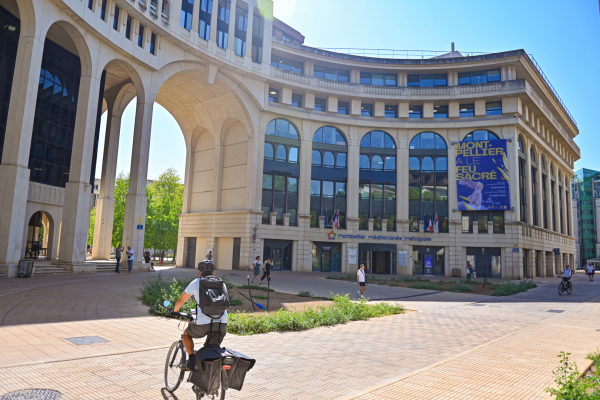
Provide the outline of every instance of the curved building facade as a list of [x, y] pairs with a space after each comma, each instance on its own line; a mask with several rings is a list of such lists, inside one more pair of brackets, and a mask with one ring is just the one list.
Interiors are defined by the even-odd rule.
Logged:
[[[429, 58], [410, 59], [355, 56], [304, 46], [302, 34], [274, 18], [271, 1], [241, 0], [0, 0], [2, 70], [0, 76], [0, 272], [14, 277], [18, 261], [39, 250], [61, 268], [78, 272], [95, 272], [95, 264], [84, 262], [90, 210], [98, 194], [92, 258], [109, 259], [112, 236], [116, 166], [121, 117], [127, 103], [137, 100], [129, 191], [126, 197], [123, 242], [141, 255], [143, 250], [146, 202], [145, 194], [153, 105], [159, 102], [176, 118], [186, 140], [185, 190], [177, 254], [178, 266], [194, 266], [211, 249], [219, 269], [247, 269], [257, 255], [274, 259], [274, 270], [351, 272], [364, 262], [369, 273], [453, 276], [470, 261], [480, 276], [514, 278], [556, 275], [565, 263], [573, 264], [575, 251], [569, 193], [574, 163], [581, 155], [574, 139], [578, 132], [576, 123], [532, 57], [522, 50], [465, 56], [455, 51]], [[100, 186], [94, 194], [95, 162], [99, 151], [104, 153]], [[98, 146], [101, 113], [108, 112], [104, 149]]]

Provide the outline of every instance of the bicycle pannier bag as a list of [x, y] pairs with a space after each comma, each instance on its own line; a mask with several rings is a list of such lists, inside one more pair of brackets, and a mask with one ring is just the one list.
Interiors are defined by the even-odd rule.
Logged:
[[231, 369], [227, 372], [228, 380], [228, 384], [230, 389], [241, 390], [247, 373], [252, 361], [240, 358], [237, 358], [235, 364], [231, 365]]
[[214, 360], [207, 360], [201, 361], [197, 358], [196, 361], [202, 364], [202, 372], [192, 372], [190, 376], [190, 381], [206, 393], [210, 394], [219, 389], [221, 381], [222, 358]]
[[198, 307], [203, 314], [215, 319], [220, 318], [229, 306], [229, 301], [228, 294], [223, 290], [224, 285], [222, 280], [220, 278], [213, 276], [201, 278], [199, 286], [200, 292], [198, 297], [199, 301]]

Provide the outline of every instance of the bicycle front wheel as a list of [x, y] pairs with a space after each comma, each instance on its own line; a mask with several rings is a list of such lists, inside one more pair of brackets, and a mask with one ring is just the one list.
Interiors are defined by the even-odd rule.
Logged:
[[573, 288], [571, 283], [569, 282], [566, 289], [567, 293], [570, 294], [572, 293], [572, 288]]
[[185, 371], [180, 369], [180, 365], [185, 359], [185, 353], [181, 339], [172, 344], [168, 352], [165, 364], [164, 379], [165, 377], [165, 386], [168, 392], [173, 393], [178, 388], [184, 377]]
[[558, 294], [561, 295], [562, 295], [564, 291], [564, 287], [562, 281], [559, 285], [558, 290]]

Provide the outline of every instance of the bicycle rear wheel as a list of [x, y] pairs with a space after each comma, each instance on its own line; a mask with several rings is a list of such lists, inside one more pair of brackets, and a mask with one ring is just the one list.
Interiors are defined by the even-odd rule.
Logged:
[[558, 294], [561, 295], [564, 293], [564, 287], [562, 281], [559, 285], [558, 290]]
[[572, 292], [572, 288], [573, 288], [571, 283], [569, 282], [568, 282], [566, 290], [568, 294], [571, 294]]
[[185, 359], [185, 352], [181, 340], [180, 340], [173, 343], [170, 348], [166, 358], [164, 375], [165, 381], [165, 387], [171, 394], [178, 388], [184, 377], [185, 371], [180, 369], [180, 365]]

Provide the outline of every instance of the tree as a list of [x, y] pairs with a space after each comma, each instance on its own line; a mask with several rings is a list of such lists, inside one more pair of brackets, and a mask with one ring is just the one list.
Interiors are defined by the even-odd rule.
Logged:
[[159, 179], [147, 188], [147, 194], [148, 198], [147, 205], [146, 227], [144, 244], [146, 248], [153, 248], [161, 251], [161, 261], [164, 256], [163, 252], [171, 249], [176, 250], [178, 238], [179, 215], [182, 211], [183, 201], [183, 185], [181, 179], [177, 174], [176, 170], [169, 168], [166, 172], [160, 175]]
[[88, 235], [88, 243], [87, 241], [88, 246], [92, 246], [93, 245], [94, 231], [95, 223], [96, 209], [95, 207], [91, 210], [90, 215], [90, 221]]
[[114, 212], [114, 216], [112, 236], [112, 246], [115, 247], [122, 243], [123, 237], [123, 230], [125, 210], [125, 202], [129, 187], [129, 174], [125, 175], [122, 171], [117, 177], [116, 182], [114, 196], [115, 203]]

